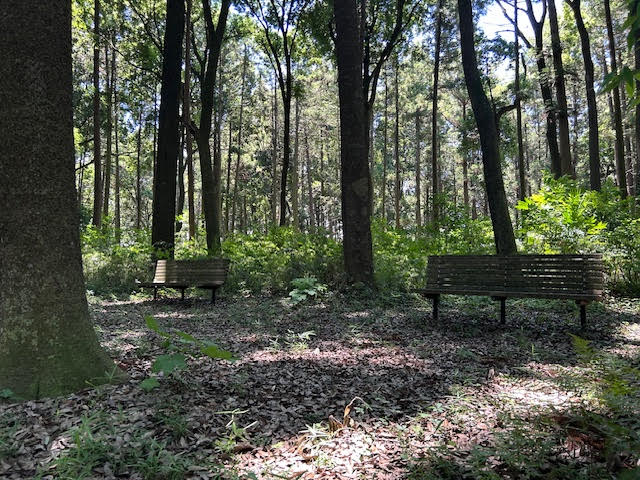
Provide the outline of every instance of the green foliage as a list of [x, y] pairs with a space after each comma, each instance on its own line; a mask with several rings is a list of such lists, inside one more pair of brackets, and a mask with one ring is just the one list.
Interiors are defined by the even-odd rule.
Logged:
[[303, 277], [294, 279], [291, 281], [291, 285], [294, 289], [289, 292], [289, 300], [290, 304], [295, 305], [305, 301], [310, 297], [316, 298], [327, 290], [326, 285], [320, 284], [316, 277]]
[[231, 260], [232, 267], [225, 285], [229, 290], [247, 290], [253, 292], [267, 291], [274, 292], [286, 292], [294, 279], [305, 277], [315, 277], [322, 284], [336, 283], [342, 272], [342, 249], [338, 242], [322, 233], [312, 234], [305, 234], [288, 227], [273, 228], [268, 234], [255, 233], [250, 235], [236, 234], [223, 241], [223, 249], [225, 256]]
[[[146, 231], [135, 232], [133, 236], [122, 239], [122, 244], [118, 244], [114, 229], [106, 226], [99, 230], [93, 226], [88, 226], [81, 233], [84, 270], [87, 288], [97, 295], [112, 294], [129, 294], [136, 289], [135, 281], [150, 278], [151, 256], [150, 237]], [[106, 220], [105, 225], [110, 224]]]
[[425, 280], [427, 259], [429, 255], [453, 254], [483, 254], [494, 253], [492, 230], [489, 219], [472, 220], [467, 214], [451, 210], [443, 214], [443, 220], [436, 225], [430, 225], [414, 230], [396, 230], [378, 218], [372, 224], [372, 231], [376, 280], [379, 288], [395, 290], [407, 290], [421, 287]]
[[[203, 355], [213, 359], [222, 359], [231, 361], [235, 360], [231, 352], [222, 349], [212, 342], [200, 340], [185, 332], [179, 331], [166, 331], [161, 329], [155, 318], [151, 316], [146, 316], [145, 321], [148, 328], [164, 338], [163, 345], [170, 353], [158, 356], [152, 364], [151, 368], [152, 372], [157, 373], [162, 372], [165, 376], [173, 374], [178, 371], [187, 368], [187, 354], [195, 355]], [[149, 377], [141, 382], [140, 387], [146, 391], [150, 391], [160, 386], [160, 381], [158, 377]]]
[[634, 207], [631, 200], [620, 200], [618, 189], [610, 181], [604, 184], [601, 192], [587, 190], [579, 186], [575, 180], [564, 178], [557, 180], [546, 177], [541, 191], [518, 204], [522, 219], [519, 235], [525, 252], [540, 253], [603, 253], [608, 269], [608, 283], [612, 291], [624, 294], [634, 295], [640, 292], [640, 266], [636, 260], [640, 255], [640, 220], [634, 217]]

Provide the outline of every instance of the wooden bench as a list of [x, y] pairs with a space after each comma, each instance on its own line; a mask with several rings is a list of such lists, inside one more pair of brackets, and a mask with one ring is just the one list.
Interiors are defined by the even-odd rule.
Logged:
[[580, 307], [580, 321], [583, 328], [586, 324], [586, 307], [590, 302], [601, 300], [604, 284], [604, 267], [601, 255], [524, 255], [502, 256], [483, 255], [475, 256], [430, 256], [428, 260], [426, 289], [420, 291], [425, 297], [433, 299], [433, 320], [437, 320], [440, 294], [470, 295], [489, 296], [501, 303], [500, 319], [503, 324], [506, 319], [505, 302], [507, 298], [534, 298], [574, 300]]
[[181, 290], [181, 299], [184, 300], [185, 288], [194, 287], [212, 290], [211, 300], [215, 305], [215, 294], [217, 289], [225, 282], [229, 268], [230, 260], [221, 258], [214, 258], [202, 260], [158, 260], [155, 265], [154, 277], [152, 282], [138, 282], [139, 287], [154, 288], [154, 300], [157, 299], [158, 288], [169, 288]]

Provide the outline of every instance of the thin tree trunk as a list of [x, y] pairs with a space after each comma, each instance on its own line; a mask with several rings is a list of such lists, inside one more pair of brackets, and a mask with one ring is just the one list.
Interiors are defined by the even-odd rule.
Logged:
[[115, 174], [114, 207], [115, 235], [117, 244], [121, 244], [121, 190], [120, 162], [119, 139], [119, 133], [118, 129], [119, 119], [119, 107], [117, 93], [117, 80], [115, 60], [115, 54], [113, 57], [113, 86], [114, 121], [113, 121], [115, 149]]
[[136, 225], [136, 230], [140, 230], [141, 228], [142, 202], [141, 187], [141, 152], [142, 116], [143, 111], [142, 106], [140, 103], [138, 117], [138, 124], [136, 156]]
[[237, 152], [234, 176], [233, 196], [232, 200], [233, 206], [232, 210], [231, 231], [235, 231], [236, 205], [237, 201], [238, 181], [243, 144], [243, 139], [242, 135], [243, 129], [243, 119], [245, 96], [246, 77], [248, 61], [248, 48], [245, 44], [244, 49], [244, 54], [242, 71], [240, 107], [238, 133], [237, 144]]
[[388, 110], [388, 70], [385, 76], [385, 83], [384, 118], [383, 143], [383, 152], [382, 156], [383, 166], [383, 175], [381, 199], [381, 213], [383, 221], [386, 221], [387, 217], [386, 212], [386, 203], [387, 181], [388, 148], [388, 117], [389, 119]]
[[196, 237], [195, 192], [195, 187], [193, 163], [193, 138], [189, 130], [189, 126], [191, 121], [191, 90], [190, 86], [191, 80], [191, 22], [192, 0], [186, 0], [185, 37], [185, 58], [184, 77], [183, 120], [186, 130], [186, 136], [185, 140], [186, 152], [187, 186], [188, 191], [187, 196], [189, 223], [188, 237], [190, 241]]
[[[640, 193], [640, 104], [639, 102], [635, 109], [635, 140], [636, 154], [634, 170], [635, 168], [635, 188], [636, 194]], [[634, 55], [635, 69], [640, 72], [640, 29], [636, 29], [636, 41], [634, 47]], [[636, 95], [640, 94], [640, 79], [638, 77], [635, 83]], [[636, 0], [633, 6], [635, 12], [637, 11], [640, 0]]]
[[552, 54], [555, 74], [556, 100], [556, 113], [558, 128], [558, 143], [559, 147], [561, 175], [572, 176], [571, 161], [571, 156], [569, 132], [568, 109], [562, 53], [557, 14], [555, 4], [555, 0], [546, 0], [548, 6], [552, 44]]
[[516, 129], [517, 133], [518, 149], [517, 171], [518, 177], [518, 193], [517, 197], [521, 201], [525, 200], [526, 191], [525, 178], [524, 151], [522, 125], [522, 111], [520, 75], [520, 59], [518, 15], [519, 7], [518, 9], [517, 0], [514, 4], [514, 24], [515, 22], [514, 37], [515, 77]]
[[469, 154], [468, 135], [466, 126], [467, 114], [467, 100], [464, 98], [462, 102], [463, 116], [462, 145], [464, 153], [463, 154], [463, 198], [464, 204], [467, 209], [469, 208], [469, 177], [468, 173], [469, 159]]
[[468, 92], [471, 102], [479, 133], [483, 156], [483, 164], [486, 189], [494, 233], [497, 253], [503, 255], [517, 254], [517, 250], [504, 187], [499, 146], [499, 135], [494, 111], [486, 95], [477, 65], [475, 50], [473, 18], [471, 0], [458, 0], [459, 22], [463, 68]]
[[295, 102], [295, 135], [294, 152], [292, 164], [291, 194], [292, 200], [292, 218], [293, 228], [298, 231], [300, 226], [299, 211], [299, 137], [300, 131], [299, 126], [300, 122], [299, 99], [297, 96]]
[[305, 124], [304, 130], [305, 152], [306, 162], [308, 199], [309, 219], [311, 229], [315, 232], [316, 226], [315, 203], [313, 192], [313, 180], [312, 167], [311, 163], [309, 146], [307, 125]]
[[93, 126], [94, 182], [93, 218], [92, 222], [94, 226], [100, 227], [102, 222], [102, 202], [103, 198], [102, 181], [102, 171], [100, 127], [100, 86], [99, 82], [100, 66], [100, 0], [94, 0], [94, 32], [93, 71]]
[[[615, 136], [616, 168], [616, 175], [621, 197], [626, 199], [627, 195], [627, 185], [624, 150], [624, 134], [622, 120], [622, 116], [620, 94], [620, 89], [616, 86], [613, 90], [614, 122]], [[617, 67], [616, 52], [616, 47], [609, 0], [604, 0], [605, 15], [606, 21], [611, 67], [612, 74], [617, 75], [618, 71]]]
[[396, 55], [394, 69], [394, 75], [395, 79], [394, 86], [395, 115], [394, 144], [394, 159], [395, 167], [394, 190], [395, 223], [396, 230], [401, 228], [400, 209], [401, 183], [401, 173], [399, 147], [400, 142], [399, 129], [400, 119], [399, 96], [399, 80], [398, 75], [399, 65], [398, 58]]
[[589, 148], [590, 188], [596, 191], [600, 191], [601, 187], [601, 176], [600, 153], [598, 117], [598, 113], [594, 83], [594, 67], [592, 58], [590, 41], [588, 33], [582, 17], [580, 0], [566, 0], [569, 5], [573, 10], [577, 28], [580, 36], [584, 68], [585, 90], [586, 92], [589, 130]]
[[415, 214], [417, 227], [422, 227], [421, 204], [421, 112], [418, 106], [415, 115], [415, 128], [416, 132], [415, 145], [415, 160], [416, 164], [415, 167], [416, 201], [416, 210]]
[[272, 165], [272, 180], [271, 203], [271, 217], [273, 225], [277, 225], [278, 216], [277, 215], [278, 187], [277, 166], [278, 134], [278, 110], [277, 93], [276, 80], [274, 76], [273, 107], [273, 142]]
[[546, 0], [543, 4], [543, 12], [540, 21], [536, 20], [533, 7], [531, 0], [526, 0], [527, 12], [535, 37], [535, 44], [536, 60], [540, 81], [541, 93], [545, 107], [546, 119], [546, 136], [550, 159], [550, 165], [551, 171], [555, 178], [561, 177], [561, 164], [557, 133], [557, 124], [554, 112], [555, 108], [554, 105], [552, 89], [549, 80], [549, 76], [545, 59], [543, 33], [546, 14]]
[[[103, 203], [103, 219], [109, 215], [109, 208], [112, 162], [112, 135], [113, 125], [112, 121], [113, 105], [112, 91], [113, 77], [113, 58], [109, 59], [109, 50], [108, 45], [105, 45], [105, 59], [106, 87], [107, 107], [106, 142], [106, 148], [103, 177], [103, 192], [104, 196]], [[116, 52], [113, 49], [112, 53]]]
[[334, 12], [336, 28], [335, 44], [338, 69], [338, 78], [340, 113], [341, 147], [341, 177], [343, 236], [343, 253], [346, 273], [350, 281], [374, 285], [373, 270], [372, 241], [370, 225], [371, 205], [371, 179], [369, 170], [367, 138], [368, 134], [364, 93], [362, 88], [363, 82], [363, 52], [360, 34], [354, 26], [359, 21], [356, 0], [344, 0], [334, 3]]
[[438, 99], [439, 77], [441, 43], [442, 17], [442, 5], [443, 0], [439, 0], [437, 8], [434, 63], [433, 88], [432, 113], [432, 194], [432, 219], [436, 223], [439, 217], [439, 204], [438, 195], [440, 191], [440, 182], [438, 160], [438, 143], [439, 139], [438, 120]]
[[228, 143], [226, 169], [226, 180], [224, 200], [225, 200], [225, 212], [223, 224], [224, 232], [230, 233], [231, 217], [230, 209], [232, 200], [231, 189], [231, 178], [232, 156], [233, 134], [233, 126], [231, 122], [231, 115], [229, 116]]

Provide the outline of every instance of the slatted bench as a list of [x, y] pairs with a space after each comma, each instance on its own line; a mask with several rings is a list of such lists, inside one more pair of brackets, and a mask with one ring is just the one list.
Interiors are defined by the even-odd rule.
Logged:
[[437, 321], [440, 295], [445, 294], [488, 296], [501, 303], [500, 319], [503, 324], [506, 319], [506, 308], [505, 303], [507, 298], [533, 298], [574, 300], [580, 307], [580, 318], [582, 329], [586, 324], [586, 307], [590, 302], [601, 300], [604, 286], [604, 267], [601, 255], [524, 255], [502, 256], [489, 255], [469, 256], [460, 255], [430, 256], [428, 260], [426, 288], [419, 292], [433, 301], [433, 318]]
[[154, 300], [157, 299], [158, 288], [169, 288], [181, 290], [181, 299], [184, 300], [185, 296], [185, 288], [194, 287], [211, 290], [211, 300], [215, 305], [215, 294], [217, 289], [225, 282], [229, 268], [230, 260], [221, 258], [214, 258], [202, 260], [156, 260], [153, 282], [138, 282], [139, 287], [154, 288]]

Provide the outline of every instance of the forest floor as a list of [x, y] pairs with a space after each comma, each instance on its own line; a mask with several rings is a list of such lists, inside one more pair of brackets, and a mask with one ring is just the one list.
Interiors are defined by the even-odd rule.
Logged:
[[[410, 294], [371, 299], [330, 293], [314, 303], [291, 306], [279, 298], [250, 296], [226, 297], [213, 307], [203, 299], [174, 300], [136, 298], [124, 301], [92, 299], [90, 307], [102, 344], [130, 378], [124, 383], [89, 388], [69, 397], [0, 405], [0, 478], [168, 478], [326, 479], [533, 478], [607, 478], [635, 465], [637, 454], [620, 449], [612, 458], [602, 431], [577, 426], [575, 419], [583, 410], [600, 408], [585, 382], [587, 369], [573, 349], [572, 334], [580, 335], [598, 349], [636, 364], [640, 353], [640, 300], [614, 299], [588, 307], [589, 330], [580, 333], [577, 308], [570, 302], [508, 300], [506, 326], [496, 320], [500, 306], [484, 297], [443, 297], [440, 324], [430, 323], [431, 303]], [[199, 338], [208, 338], [235, 354], [235, 362], [197, 356], [189, 357], [187, 369], [160, 378], [160, 386], [149, 393], [140, 388], [154, 359], [166, 352], [160, 336], [147, 328], [144, 318], [151, 314], [164, 330], [178, 329]], [[348, 427], [335, 430], [343, 420], [346, 406], [350, 405]]]

